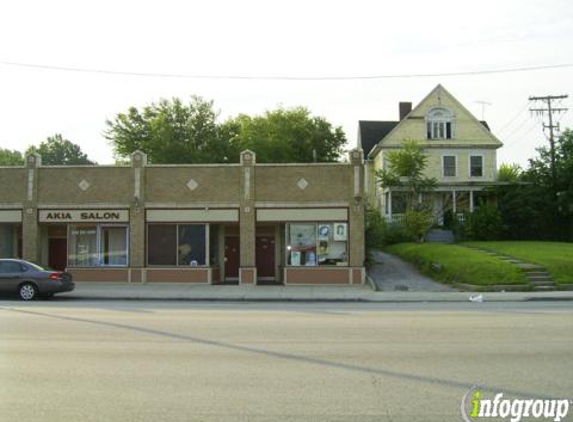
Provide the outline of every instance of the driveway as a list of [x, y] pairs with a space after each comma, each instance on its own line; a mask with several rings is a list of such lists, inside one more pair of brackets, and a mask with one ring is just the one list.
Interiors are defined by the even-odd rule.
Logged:
[[369, 275], [377, 285], [378, 289], [385, 291], [406, 290], [411, 291], [442, 292], [457, 291], [457, 290], [445, 285], [436, 282], [420, 273], [415, 267], [395, 256], [379, 251], [373, 251], [372, 256], [375, 264], [367, 271]]

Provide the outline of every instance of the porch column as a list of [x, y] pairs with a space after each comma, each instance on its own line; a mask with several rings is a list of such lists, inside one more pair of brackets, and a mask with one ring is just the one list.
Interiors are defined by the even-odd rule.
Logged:
[[388, 189], [388, 206], [389, 214], [388, 214], [390, 223], [392, 220], [392, 193], [391, 189]]
[[469, 191], [470, 201], [470, 205], [469, 203], [470, 208], [470, 212], [473, 212], [474, 210], [474, 203], [473, 190], [471, 190]]
[[456, 218], [456, 190], [453, 190], [452, 193], [452, 209], [453, 217]]

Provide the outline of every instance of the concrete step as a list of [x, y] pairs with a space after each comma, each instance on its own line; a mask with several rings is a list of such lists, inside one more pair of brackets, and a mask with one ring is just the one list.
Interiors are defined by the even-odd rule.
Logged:
[[535, 277], [536, 276], [550, 276], [549, 272], [545, 271], [528, 271], [527, 274], [527, 276]]
[[536, 286], [535, 285], [534, 290], [539, 291], [550, 291], [555, 290], [555, 287], [553, 286]]
[[431, 229], [426, 236], [426, 241], [433, 243], [455, 243], [455, 238], [451, 230]]
[[519, 263], [521, 264], [515, 264], [517, 267], [525, 271], [536, 271], [543, 270], [545, 269], [541, 266], [536, 264], [523, 263]]
[[533, 282], [538, 281], [548, 281], [553, 282], [553, 281], [552, 277], [548, 275], [546, 276], [530, 276], [526, 274], [526, 279]]
[[536, 286], [550, 286], [554, 287], [555, 285], [556, 284], [552, 281], [533, 281], [535, 282], [531, 282]]

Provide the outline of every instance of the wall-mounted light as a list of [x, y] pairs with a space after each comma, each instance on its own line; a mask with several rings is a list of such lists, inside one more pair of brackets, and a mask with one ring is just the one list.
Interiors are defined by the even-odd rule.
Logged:
[[134, 208], [136, 212], [139, 212], [140, 208], [140, 200], [138, 195], [134, 195], [133, 201], [134, 205]]

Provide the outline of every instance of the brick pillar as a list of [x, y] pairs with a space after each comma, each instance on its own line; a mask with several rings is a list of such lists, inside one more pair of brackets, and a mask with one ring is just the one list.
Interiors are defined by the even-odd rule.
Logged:
[[23, 206], [22, 226], [23, 240], [23, 252], [22, 250], [23, 259], [35, 262], [40, 262], [40, 241], [38, 221], [38, 174], [41, 163], [41, 155], [34, 153], [25, 157], [26, 179], [26, 185], [25, 200]]
[[135, 282], [145, 282], [144, 268], [146, 263], [145, 250], [145, 183], [147, 159], [146, 154], [140, 151], [136, 151], [131, 154], [131, 164], [133, 171], [133, 196], [130, 205], [130, 219], [129, 242], [130, 270], [131, 274], [130, 281]]
[[241, 171], [240, 222], [240, 262], [239, 279], [241, 284], [256, 284], [257, 277], [256, 272], [255, 241], [256, 226], [254, 205], [255, 201], [255, 171], [256, 157], [255, 153], [249, 150], [245, 150], [240, 154]]
[[350, 251], [349, 264], [353, 273], [352, 278], [354, 285], [358, 282], [362, 283], [364, 278], [363, 271], [365, 255], [364, 230], [365, 225], [364, 204], [364, 169], [363, 152], [359, 149], [355, 149], [350, 152], [350, 161], [352, 188], [352, 194], [349, 200], [349, 237]]

